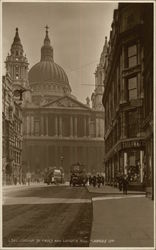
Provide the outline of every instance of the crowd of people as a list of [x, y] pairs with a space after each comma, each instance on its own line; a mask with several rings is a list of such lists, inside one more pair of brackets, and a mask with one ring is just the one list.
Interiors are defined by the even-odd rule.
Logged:
[[89, 185], [92, 185], [94, 187], [98, 187], [99, 189], [101, 185], [104, 186], [105, 180], [104, 176], [99, 174], [95, 175], [91, 176], [90, 174], [89, 179]]
[[[129, 183], [129, 179], [127, 175], [125, 174], [121, 174], [116, 177], [116, 184], [118, 185], [116, 185], [119, 189], [119, 191], [123, 191], [124, 194], [127, 194], [128, 187]], [[105, 185], [106, 183], [105, 178], [102, 174], [98, 174], [96, 175], [90, 175], [88, 178], [89, 185], [91, 186], [100, 188], [100, 187]]]

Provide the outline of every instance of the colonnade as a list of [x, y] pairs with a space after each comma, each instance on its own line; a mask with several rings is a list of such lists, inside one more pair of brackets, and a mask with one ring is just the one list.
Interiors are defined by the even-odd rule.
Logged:
[[[67, 116], [69, 117], [69, 120], [68, 121], [64, 121], [62, 115], [55, 115], [51, 116], [48, 114], [41, 114], [40, 117], [36, 118], [32, 115], [28, 113], [25, 119], [25, 134], [30, 136], [34, 136], [38, 134], [40, 136], [50, 136], [49, 130], [50, 132], [50, 126], [53, 127], [53, 136], [57, 136], [62, 137], [64, 133], [64, 128], [65, 124], [63, 123], [67, 122], [67, 127], [69, 124], [69, 137], [76, 137], [80, 136], [78, 134], [79, 126], [82, 125], [83, 129], [83, 136], [85, 137], [90, 135], [89, 130], [90, 117], [84, 115], [83, 118], [82, 123], [84, 124], [80, 124], [80, 122], [78, 122], [78, 116], [71, 115]], [[53, 117], [53, 121], [50, 120], [51, 117]]]

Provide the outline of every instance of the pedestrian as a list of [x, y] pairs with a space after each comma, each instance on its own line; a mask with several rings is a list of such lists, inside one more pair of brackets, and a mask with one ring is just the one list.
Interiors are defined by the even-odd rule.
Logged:
[[93, 177], [89, 176], [89, 185], [93, 184], [92, 183], [92, 178]]
[[101, 178], [99, 174], [97, 176], [97, 182], [98, 188], [100, 188], [101, 182]]
[[123, 184], [123, 194], [126, 194], [127, 196], [128, 184], [128, 179], [127, 175], [124, 175], [122, 182]]
[[93, 186], [94, 187], [96, 187], [97, 181], [96, 176], [94, 175], [92, 180]]
[[120, 175], [118, 178], [119, 191], [122, 191], [123, 187], [123, 177]]
[[101, 178], [101, 182], [104, 187], [104, 176], [102, 174]]

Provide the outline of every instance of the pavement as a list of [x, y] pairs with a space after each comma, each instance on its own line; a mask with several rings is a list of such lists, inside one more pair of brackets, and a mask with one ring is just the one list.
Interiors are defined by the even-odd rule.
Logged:
[[150, 199], [145, 197], [145, 193], [130, 191], [128, 195], [124, 195], [116, 188], [106, 186], [99, 188], [87, 187], [89, 192], [93, 194], [98, 192], [101, 196], [92, 198], [93, 208], [93, 216], [92, 229], [90, 241], [90, 247], [123, 247], [127, 249], [127, 247], [136, 247], [141, 248], [143, 247], [155, 249], [154, 246], [154, 202]]
[[[108, 249], [108, 247], [119, 248], [137, 247], [138, 249], [143, 247], [146, 249], [156, 249], [154, 246], [154, 203], [151, 199], [147, 198], [145, 192], [135, 191], [128, 191], [128, 194], [126, 195], [119, 191], [118, 189], [111, 186], [103, 186], [99, 188], [97, 187], [88, 186], [85, 188], [89, 191], [92, 203], [93, 211], [93, 217], [91, 233], [89, 244], [89, 247], [103, 247]], [[36, 187], [47, 187], [47, 185], [40, 183], [36, 183], [29, 186], [27, 185], [7, 186], [2, 188], [5, 194], [9, 193], [17, 189], [25, 189], [27, 193], [32, 187], [35, 193]], [[74, 199], [77, 197], [68, 197], [67, 202], [61, 199], [66, 197], [64, 197], [64, 193], [60, 196], [61, 202], [56, 200], [57, 197], [54, 196], [55, 192], [51, 195], [55, 197], [50, 197], [48, 201], [45, 196], [43, 203], [43, 198], [40, 191], [40, 203], [54, 204], [61, 203], [76, 203], [81, 201], [75, 200], [75, 201], [68, 199], [70, 198]], [[91, 204], [87, 198], [88, 197], [83, 197], [81, 202]], [[31, 197], [28, 197], [30, 204], [35, 205], [35, 199], [30, 200]], [[77, 187], [73, 189], [77, 192], [81, 191]], [[66, 184], [66, 193], [68, 194], [68, 184]], [[20, 197], [18, 197], [18, 203], [20, 203]], [[41, 191], [44, 193], [46, 191]]]
[[29, 187], [17, 186], [13, 189], [8, 189], [4, 191], [3, 196], [4, 201], [3, 206], [3, 247], [14, 247], [15, 250], [19, 247], [50, 247], [74, 247], [88, 247], [90, 242], [90, 236], [92, 225], [92, 202], [90, 193], [83, 187], [73, 187], [57, 185], [45, 185], [44, 188], [40, 185], [30, 185]]
[[[91, 193], [101, 194], [108, 195], [123, 195], [122, 191], [119, 191], [119, 189], [115, 187], [106, 185], [104, 186], [99, 187], [101, 188], [91, 186], [87, 186], [88, 191]], [[139, 191], [127, 191], [128, 196], [129, 195], [134, 194], [145, 195], [146, 193], [147, 192]]]

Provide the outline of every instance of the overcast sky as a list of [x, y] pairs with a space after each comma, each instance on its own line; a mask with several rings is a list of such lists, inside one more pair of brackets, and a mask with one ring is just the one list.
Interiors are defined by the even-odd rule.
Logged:
[[95, 79], [94, 74], [97, 64], [99, 63], [100, 55], [102, 51], [105, 39], [105, 36], [109, 36], [111, 28], [111, 24], [113, 19], [113, 10], [117, 7], [117, 3], [108, 2], [94, 3], [93, 2], [87, 3], [67, 3], [69, 2], [61, 3], [57, 2], [45, 3], [19, 3], [15, 2], [13, 3], [3, 2], [2, 9], [2, 24], [3, 32], [2, 36], [3, 56], [3, 63], [5, 60], [7, 55], [10, 50], [15, 34], [15, 28], [19, 27], [19, 33], [23, 47], [29, 62], [29, 69], [35, 64], [40, 61], [40, 51], [45, 35], [45, 28], [46, 24], [50, 27], [49, 31], [49, 35], [54, 51], [54, 61], [62, 67], [67, 74], [72, 89], [72, 93], [82, 102], [86, 102], [86, 97], [91, 95], [94, 89]]

